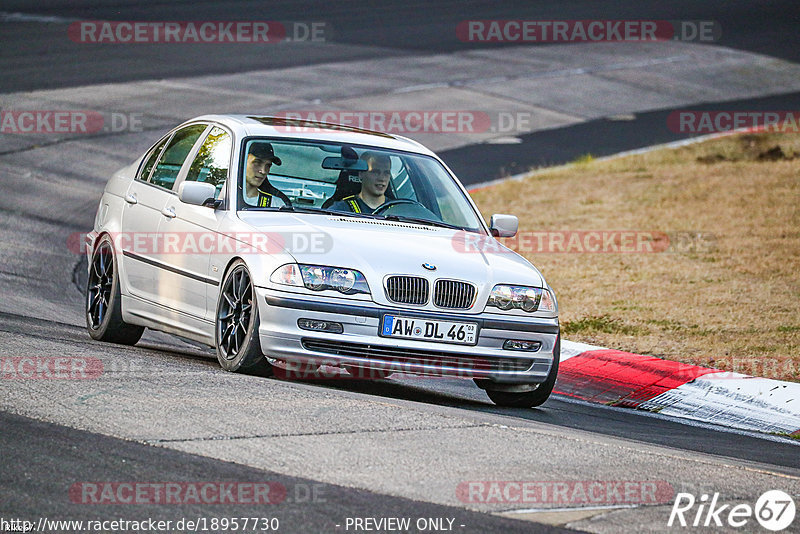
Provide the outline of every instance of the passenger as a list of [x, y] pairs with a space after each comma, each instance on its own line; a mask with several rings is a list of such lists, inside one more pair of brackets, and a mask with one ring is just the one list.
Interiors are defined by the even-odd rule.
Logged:
[[264, 142], [255, 142], [250, 145], [247, 156], [245, 187], [243, 194], [245, 203], [251, 206], [264, 207], [279, 207], [291, 204], [285, 194], [270, 184], [267, 178], [272, 165], [282, 165], [281, 159], [275, 155], [271, 144]]
[[361, 184], [361, 190], [359, 194], [346, 197], [332, 204], [330, 209], [341, 211], [351, 211], [355, 213], [371, 213], [387, 201], [385, 195], [391, 176], [391, 161], [388, 155], [370, 151], [366, 151], [359, 158], [367, 163], [369, 169], [360, 172]]

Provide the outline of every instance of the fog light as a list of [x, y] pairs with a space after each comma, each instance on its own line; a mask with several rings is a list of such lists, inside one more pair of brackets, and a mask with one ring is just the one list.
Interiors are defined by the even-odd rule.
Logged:
[[503, 345], [503, 349], [507, 350], [522, 351], [526, 351], [531, 352], [538, 351], [541, 346], [541, 342], [537, 341], [513, 340], [506, 340]]
[[341, 323], [329, 321], [318, 320], [301, 318], [297, 320], [298, 327], [305, 330], [335, 333], [343, 333], [343, 327]]

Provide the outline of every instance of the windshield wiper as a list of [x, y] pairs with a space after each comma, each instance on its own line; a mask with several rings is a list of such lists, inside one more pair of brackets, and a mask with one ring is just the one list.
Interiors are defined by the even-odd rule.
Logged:
[[278, 211], [285, 212], [311, 213], [338, 216], [367, 218], [389, 220], [421, 224], [425, 225], [442, 227], [459, 230], [464, 230], [463, 227], [443, 222], [426, 219], [392, 214], [387, 216], [364, 213], [356, 213], [348, 211], [342, 211], [318, 208], [312, 208], [303, 206], [285, 205], [278, 208]]
[[459, 230], [464, 230], [463, 227], [444, 222], [421, 218], [390, 214], [383, 217], [384, 219], [402, 222], [418, 223], [419, 224], [442, 227]]
[[345, 212], [333, 210], [318, 208], [313, 208], [302, 206], [289, 205], [285, 205], [278, 208], [278, 211], [287, 212], [312, 213], [324, 214], [329, 215], [334, 215], [353, 216], [357, 214], [349, 212]]

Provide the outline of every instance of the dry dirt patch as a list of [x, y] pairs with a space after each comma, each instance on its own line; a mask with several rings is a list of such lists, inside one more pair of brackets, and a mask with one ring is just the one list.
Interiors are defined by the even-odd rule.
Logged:
[[520, 232], [553, 232], [568, 237], [573, 230], [632, 230], [669, 236], [671, 245], [664, 252], [596, 253], [573, 247], [564, 252], [516, 241], [521, 253], [539, 267], [558, 295], [564, 336], [568, 339], [690, 363], [784, 380], [800, 380], [800, 136], [787, 134], [742, 134], [675, 149], [667, 149], [605, 161], [583, 157], [575, 164], [476, 191], [473, 196], [484, 214], [511, 213], [520, 216]]

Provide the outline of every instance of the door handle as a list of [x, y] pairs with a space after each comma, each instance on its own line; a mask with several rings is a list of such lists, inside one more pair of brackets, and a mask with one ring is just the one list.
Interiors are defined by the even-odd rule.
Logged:
[[165, 216], [166, 217], [171, 219], [176, 217], [176, 214], [173, 208], [169, 207], [165, 207], [165, 208], [161, 210], [161, 214]]
[[130, 193], [129, 193], [125, 195], [124, 200], [128, 203], [132, 205], [139, 203], [136, 197], [136, 196]]

